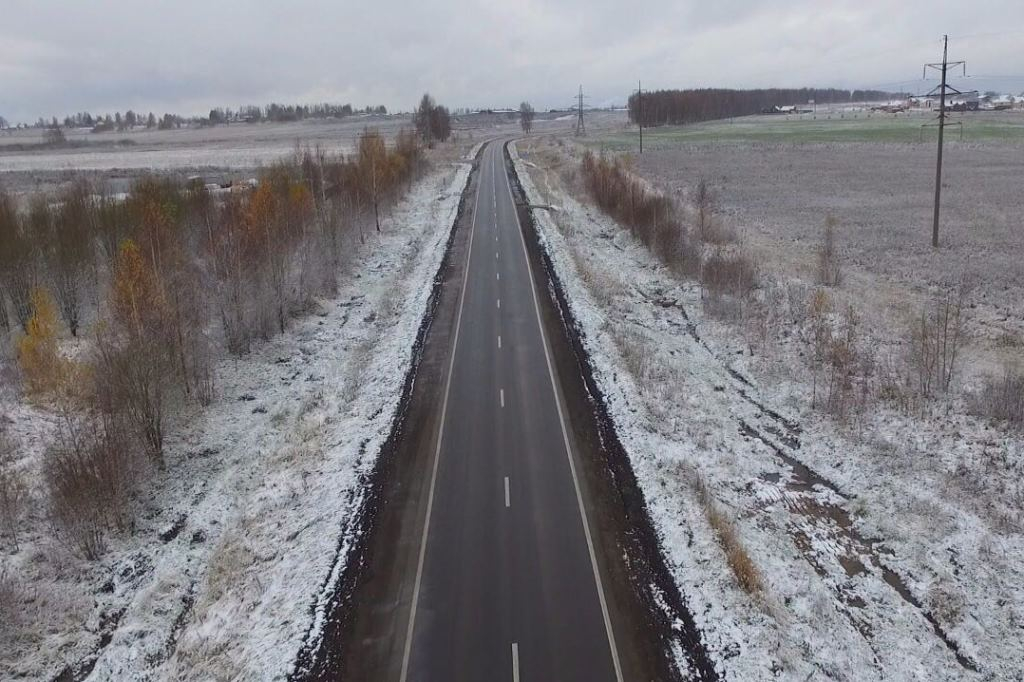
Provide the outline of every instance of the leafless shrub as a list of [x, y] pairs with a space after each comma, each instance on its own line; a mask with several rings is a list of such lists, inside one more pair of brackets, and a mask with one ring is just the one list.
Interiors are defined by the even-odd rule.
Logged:
[[138, 464], [135, 459], [126, 427], [115, 415], [79, 415], [64, 413], [57, 441], [46, 453], [43, 465], [43, 475], [52, 520], [59, 536], [88, 559], [97, 559], [105, 549], [105, 534], [111, 530], [129, 530], [135, 523], [128, 505], [136, 483]]
[[770, 286], [762, 289], [763, 297], [757, 297], [753, 296], [744, 301], [742, 312], [746, 333], [752, 354], [755, 346], [759, 346], [762, 352], [767, 352], [769, 341], [775, 339], [787, 311], [785, 297], [787, 293], [778, 287]]
[[28, 487], [22, 472], [18, 467], [17, 458], [17, 452], [13, 438], [4, 430], [0, 428], [0, 525], [3, 529], [5, 535], [9, 537], [16, 552], [19, 548], [18, 537], [18, 529], [23, 508], [28, 499]]
[[694, 275], [695, 263], [699, 261], [699, 249], [694, 248], [680, 219], [678, 207], [671, 199], [653, 191], [629, 172], [626, 162], [619, 158], [611, 160], [588, 153], [584, 155], [581, 167], [585, 187], [598, 207], [624, 226], [655, 256], [676, 273], [690, 276]]
[[697, 233], [701, 242], [714, 245], [725, 245], [736, 241], [736, 236], [734, 232], [729, 226], [719, 219], [719, 197], [710, 187], [705, 178], [700, 177], [693, 194], [693, 204]]
[[0, 277], [0, 334], [8, 332], [10, 329], [10, 320], [7, 308], [6, 296], [4, 290], [2, 277]]
[[16, 628], [22, 616], [20, 601], [21, 587], [7, 562], [3, 560], [0, 564], [0, 634], [4, 634], [7, 628]]
[[622, 283], [611, 273], [604, 269], [595, 268], [585, 255], [578, 248], [571, 248], [570, 253], [582, 281], [597, 303], [603, 307], [610, 305], [615, 295], [622, 291]]
[[50, 146], [62, 146], [67, 143], [67, 139], [62, 129], [59, 126], [55, 125], [54, 126], [47, 128], [44, 134], [44, 144]]
[[966, 603], [963, 595], [953, 587], [942, 583], [937, 583], [930, 588], [927, 593], [927, 602], [930, 609], [940, 622], [949, 627], [954, 627], [962, 621]]
[[750, 293], [757, 285], [757, 273], [755, 264], [744, 254], [739, 252], [715, 250], [705, 256], [701, 269], [701, 283], [708, 291], [718, 294], [727, 294], [739, 297], [743, 297]]
[[1008, 365], [1001, 377], [989, 377], [981, 392], [973, 400], [973, 410], [978, 414], [997, 420], [1004, 421], [1016, 428], [1024, 428], [1024, 374], [1019, 367]]
[[822, 242], [818, 250], [818, 282], [825, 286], [834, 287], [840, 285], [842, 278], [842, 273], [836, 240], [836, 232], [837, 220], [831, 216], [827, 216], [822, 235]]
[[0, 191], [0, 242], [3, 246], [0, 250], [0, 286], [9, 299], [16, 319], [23, 330], [27, 330], [28, 321], [32, 315], [31, 292], [40, 282], [40, 246], [43, 240], [34, 236], [44, 234], [48, 226], [48, 204], [45, 197], [38, 197], [32, 201], [28, 216], [19, 217], [12, 198], [4, 191]]
[[863, 415], [867, 410], [873, 395], [872, 380], [875, 374], [875, 357], [869, 345], [865, 343], [862, 334], [860, 316], [851, 304], [846, 307], [839, 318], [838, 329], [834, 328], [832, 317], [832, 302], [825, 290], [819, 289], [812, 295], [809, 305], [808, 317], [811, 326], [812, 406], [826, 411], [841, 420], [845, 420], [852, 415]]
[[651, 358], [654, 352], [653, 342], [646, 336], [619, 325], [613, 325], [611, 329], [612, 339], [619, 351], [623, 361], [623, 365], [642, 391], [648, 387], [652, 369]]
[[689, 476], [691, 486], [695, 492], [702, 509], [726, 555], [727, 561], [740, 587], [746, 592], [756, 598], [760, 598], [764, 590], [764, 583], [759, 570], [743, 544], [733, 523], [717, 505], [699, 473], [693, 470]]
[[939, 392], [948, 392], [954, 378], [963, 339], [964, 314], [963, 310], [967, 293], [966, 284], [962, 283], [958, 287], [948, 289], [934, 299], [930, 307], [924, 309], [908, 329], [907, 339], [909, 380], [913, 388], [922, 399], [927, 400]]
[[704, 177], [700, 177], [695, 189], [693, 202], [695, 206], [698, 231], [701, 240], [707, 242], [710, 224], [717, 207], [717, 199], [708, 185]]
[[737, 323], [742, 319], [743, 313], [743, 308], [742, 301], [732, 296], [712, 291], [702, 299], [702, 306], [705, 313], [708, 317], [724, 322], [733, 323]]

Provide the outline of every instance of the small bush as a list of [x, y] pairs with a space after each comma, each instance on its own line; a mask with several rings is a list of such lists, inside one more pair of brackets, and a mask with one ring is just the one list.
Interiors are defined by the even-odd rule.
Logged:
[[37, 397], [70, 392], [78, 389], [75, 365], [59, 355], [57, 348], [58, 324], [56, 307], [52, 298], [46, 289], [36, 286], [31, 294], [32, 315], [28, 321], [26, 334], [18, 341], [18, 358], [28, 392]]
[[975, 400], [975, 412], [992, 419], [1003, 421], [1017, 428], [1024, 428], [1024, 372], [1018, 367], [1007, 366], [1002, 377], [990, 377], [980, 394]]
[[59, 535], [70, 545], [88, 559], [97, 559], [105, 549], [105, 534], [112, 530], [130, 530], [135, 524], [128, 505], [136, 483], [137, 465], [126, 427], [117, 419], [108, 415], [81, 417], [69, 414], [64, 419], [57, 443], [47, 451], [43, 466], [43, 475], [52, 520]]
[[948, 289], [934, 299], [932, 305], [923, 309], [920, 314], [908, 327], [906, 343], [908, 350], [907, 362], [908, 368], [908, 380], [920, 399], [929, 399], [939, 392], [948, 392], [953, 381], [960, 357], [965, 316], [963, 311], [967, 293], [966, 285], [962, 283], [957, 287]]
[[760, 572], [744, 546], [732, 521], [717, 506], [699, 473], [693, 471], [690, 476], [690, 483], [696, 493], [704, 513], [726, 555], [727, 561], [740, 587], [749, 594], [758, 598], [763, 593], [764, 585]]
[[723, 293], [743, 297], [750, 293], [757, 285], [757, 275], [756, 268], [752, 261], [742, 253], [713, 251], [704, 260], [701, 270], [701, 281], [704, 287], [714, 293]]

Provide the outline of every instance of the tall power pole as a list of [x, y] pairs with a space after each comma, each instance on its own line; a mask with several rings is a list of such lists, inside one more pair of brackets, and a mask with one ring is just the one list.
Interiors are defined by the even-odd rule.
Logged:
[[582, 88], [582, 85], [580, 85], [578, 96], [577, 117], [575, 131], [575, 136], [582, 136], [586, 134], [583, 111], [583, 104], [584, 96]]
[[950, 67], [963, 66], [965, 71], [965, 61], [948, 62], [948, 36], [944, 35], [943, 44], [943, 58], [941, 63], [931, 63], [924, 66], [923, 75], [929, 68], [939, 70], [941, 74], [940, 85], [931, 91], [929, 95], [939, 92], [938, 141], [934, 203], [932, 241], [933, 248], [937, 248], [939, 244], [939, 223], [944, 130], [946, 117], [946, 94], [963, 94], [947, 84], [947, 74]]

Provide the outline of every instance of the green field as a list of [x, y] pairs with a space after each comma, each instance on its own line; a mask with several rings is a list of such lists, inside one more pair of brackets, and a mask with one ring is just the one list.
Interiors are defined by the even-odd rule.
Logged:
[[[783, 116], [753, 116], [681, 126], [666, 126], [644, 130], [644, 146], [651, 149], [676, 147], [682, 144], [716, 142], [796, 143], [869, 142], [884, 143], [934, 143], [938, 132], [935, 127], [922, 127], [923, 123], [934, 123], [934, 115], [919, 113], [897, 115], [861, 112], [846, 112], [842, 117], [837, 113], [828, 114]], [[964, 114], [955, 113], [950, 115], [951, 126], [947, 128], [947, 140], [959, 141], [961, 133], [957, 122], [962, 122], [964, 142], [1001, 141], [1024, 142], [1024, 112], [977, 112]], [[587, 144], [596, 148], [620, 151], [638, 148], [638, 135], [635, 129], [616, 131], [588, 140]]]

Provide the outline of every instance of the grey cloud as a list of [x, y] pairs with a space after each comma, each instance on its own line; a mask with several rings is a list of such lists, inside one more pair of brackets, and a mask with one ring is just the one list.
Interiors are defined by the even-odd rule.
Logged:
[[345, 100], [357, 105], [382, 103], [393, 109], [410, 109], [424, 89], [451, 106], [513, 105], [527, 98], [540, 108], [567, 106], [581, 82], [595, 103], [623, 102], [638, 78], [653, 87], [813, 85], [919, 87], [920, 63], [938, 59], [941, 33], [952, 33], [952, 54], [968, 59], [972, 73], [995, 75], [1009, 89], [1024, 89], [1024, 78], [1006, 78], [1024, 73], [1024, 56], [1017, 47], [1024, 36], [1024, 5], [1014, 0], [1000, 0], [968, 6], [952, 2], [860, 0], [838, 2], [747, 0], [648, 0], [644, 2], [565, 0], [390, 2], [299, 0], [286, 3], [192, 0], [133, 2], [94, 0], [89, 2], [6, 0], [0, 29], [0, 114], [17, 121], [83, 110], [102, 112], [123, 109], [201, 113], [213, 106], [284, 101]]

